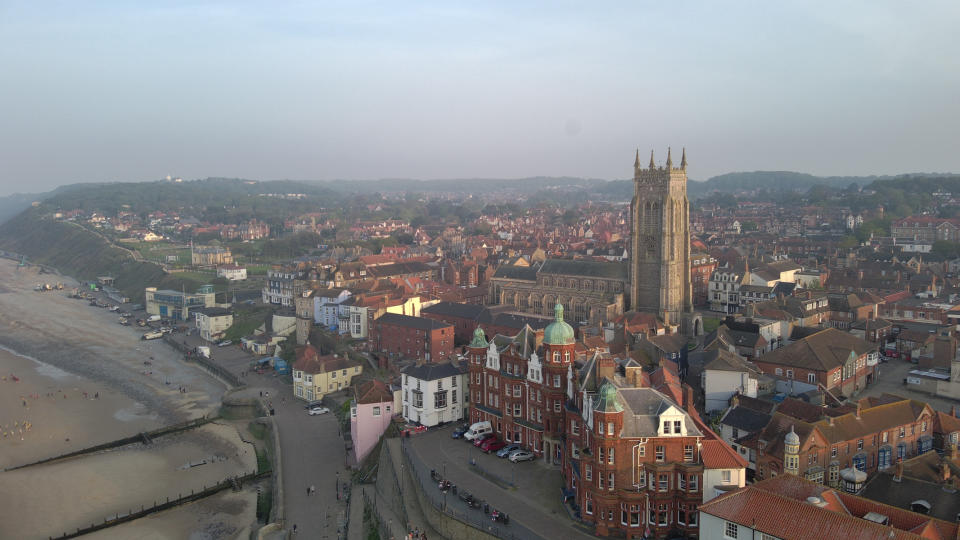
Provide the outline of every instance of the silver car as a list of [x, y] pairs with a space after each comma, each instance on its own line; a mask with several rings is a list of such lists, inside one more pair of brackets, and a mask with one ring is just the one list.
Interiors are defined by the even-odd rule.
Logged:
[[511, 453], [508, 459], [512, 462], [517, 463], [517, 462], [534, 460], [536, 457], [531, 451], [522, 450]]

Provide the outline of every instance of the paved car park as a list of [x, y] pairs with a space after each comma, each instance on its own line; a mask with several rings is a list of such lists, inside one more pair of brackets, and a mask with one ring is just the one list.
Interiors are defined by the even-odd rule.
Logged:
[[[458, 487], [489, 504], [491, 508], [506, 511], [511, 518], [507, 528], [515, 527], [519, 530], [536, 531], [536, 536], [544, 538], [596, 538], [572, 520], [562, 506], [562, 481], [559, 468], [539, 460], [517, 463], [498, 457], [495, 453], [487, 454], [474, 447], [470, 441], [450, 438], [455, 426], [448, 426], [412, 436], [405, 440], [406, 446], [425, 467], [429, 466]], [[479, 512], [482, 510], [471, 510], [467, 504], [451, 493], [447, 495], [447, 503], [464, 512]], [[517, 537], [527, 537], [519, 533]]]

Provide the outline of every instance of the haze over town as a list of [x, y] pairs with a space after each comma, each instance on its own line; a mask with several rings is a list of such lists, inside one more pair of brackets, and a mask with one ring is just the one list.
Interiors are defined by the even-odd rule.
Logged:
[[623, 180], [634, 148], [688, 147], [692, 180], [729, 172], [748, 170], [792, 170], [819, 175], [861, 175], [960, 170], [954, 126], [959, 119], [960, 70], [956, 26], [960, 8], [955, 2], [938, 1], [909, 5], [896, 2], [710, 3], [615, 3], [602, 6], [572, 3], [414, 3], [261, 4], [245, 2], [176, 2], [159, 5], [123, 2], [71, 3], [4, 2], [0, 7], [0, 67], [8, 84], [0, 86], [0, 194], [43, 191], [74, 182], [151, 180], [171, 174], [185, 178], [234, 177], [258, 179], [513, 178], [560, 175]]
[[0, 345], [0, 538], [344, 540], [524, 540], [622, 538], [633, 540], [955, 540], [960, 538], [960, 200], [958, 8], [956, 2], [746, 3], [269, 3], [178, 0], [155, 5], [125, 2], [0, 2]]

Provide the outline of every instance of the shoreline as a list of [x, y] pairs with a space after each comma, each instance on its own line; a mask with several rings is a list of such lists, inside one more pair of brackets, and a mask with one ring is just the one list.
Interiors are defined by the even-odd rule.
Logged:
[[[0, 431], [0, 468], [25, 464], [218, 412], [229, 386], [197, 365], [184, 362], [181, 354], [163, 340], [141, 341], [137, 329], [118, 325], [116, 314], [67, 297], [66, 292], [78, 283], [65, 275], [55, 278], [65, 283], [65, 290], [40, 293], [33, 291], [33, 282], [44, 279], [35, 268], [16, 267], [16, 262], [0, 259]], [[112, 513], [124, 513], [134, 500], [144, 504], [212, 483], [256, 467], [255, 452], [244, 443], [236, 425], [228, 422], [177, 434], [147, 446], [130, 445], [20, 470], [0, 472], [0, 496], [12, 503], [0, 508], [0, 537], [44, 537], [100, 520]], [[152, 537], [168, 537], [167, 530], [189, 531], [204, 538], [224, 538], [255, 525], [254, 504], [247, 494], [240, 497], [213, 497], [200, 516], [194, 503], [136, 521], [125, 528]], [[185, 463], [192, 462], [219, 455], [223, 460], [189, 470], [179, 470]], [[43, 509], [61, 508], [53, 517]]]

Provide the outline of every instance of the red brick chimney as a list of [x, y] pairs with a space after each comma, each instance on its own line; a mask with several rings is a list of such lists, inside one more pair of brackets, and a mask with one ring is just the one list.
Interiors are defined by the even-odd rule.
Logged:
[[606, 378], [612, 380], [613, 380], [615, 373], [615, 363], [613, 358], [608, 355], [601, 355], [597, 361], [597, 373], [598, 379]]

